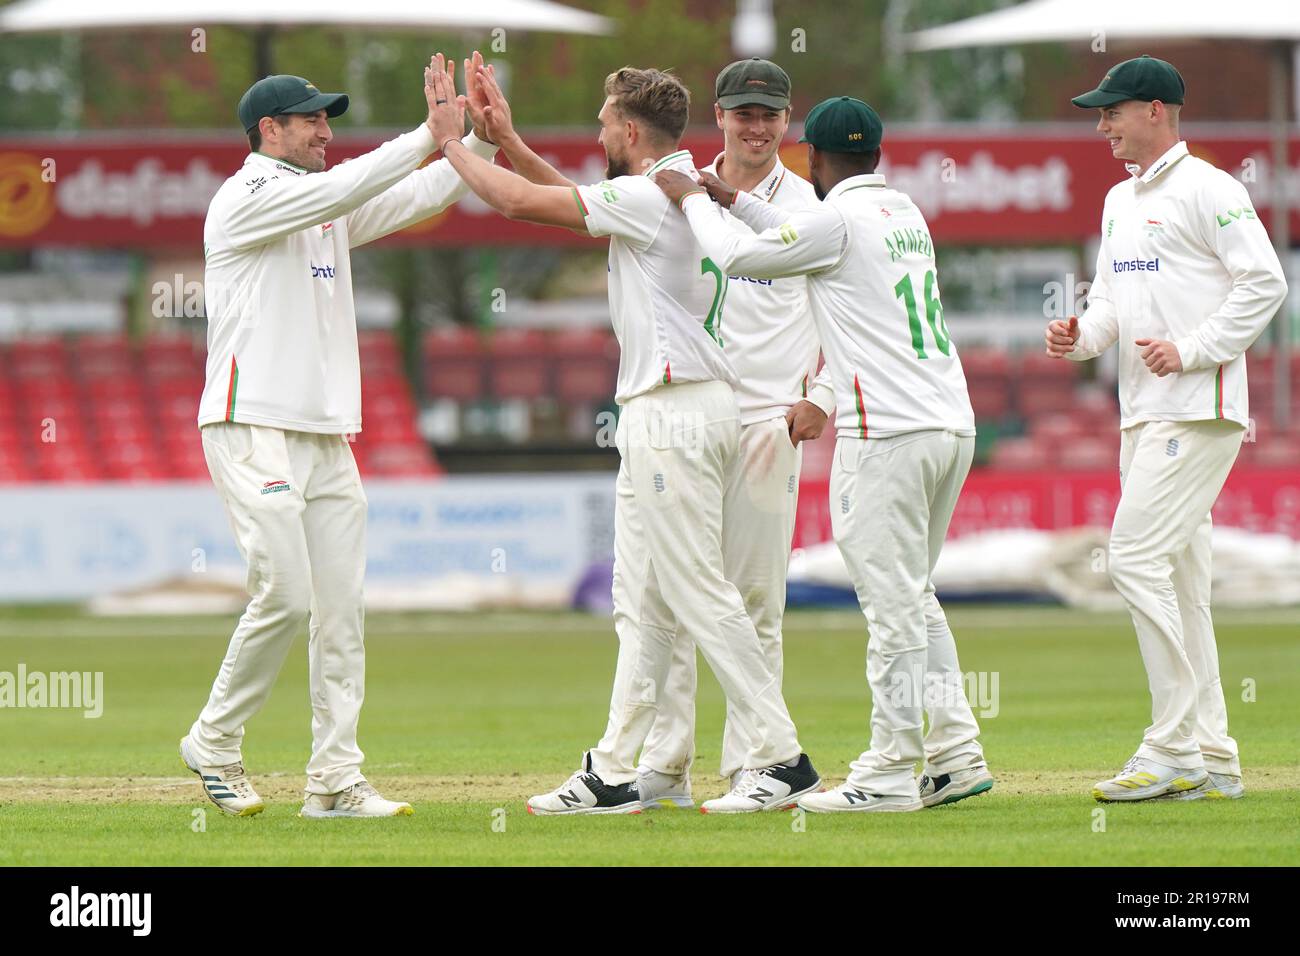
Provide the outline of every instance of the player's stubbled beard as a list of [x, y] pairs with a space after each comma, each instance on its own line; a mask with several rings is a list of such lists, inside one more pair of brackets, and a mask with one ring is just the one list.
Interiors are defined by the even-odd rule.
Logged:
[[606, 175], [609, 180], [620, 176], [630, 175], [631, 172], [629, 159], [626, 155], [618, 157], [607, 149], [607, 166]]

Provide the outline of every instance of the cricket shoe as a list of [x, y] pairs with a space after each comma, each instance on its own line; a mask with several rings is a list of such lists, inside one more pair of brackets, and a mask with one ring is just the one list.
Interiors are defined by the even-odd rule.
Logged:
[[808, 794], [798, 800], [798, 807], [806, 811], [818, 813], [847, 812], [905, 812], [921, 810], [924, 805], [920, 799], [908, 796], [874, 794], [846, 783], [829, 791]]
[[1244, 786], [1240, 776], [1217, 773], [1210, 771], [1207, 780], [1193, 789], [1163, 795], [1156, 799], [1186, 801], [1204, 799], [1238, 799], [1244, 796]]
[[409, 803], [392, 801], [384, 798], [367, 781], [362, 780], [338, 793], [325, 795], [306, 792], [303, 806], [298, 817], [315, 819], [326, 818], [380, 818], [412, 815], [414, 811]]
[[638, 769], [636, 785], [642, 808], [647, 810], [659, 807], [672, 808], [688, 808], [694, 806], [691, 790], [689, 774], [671, 775], [643, 767]]
[[642, 804], [636, 781], [613, 785], [605, 783], [593, 769], [590, 753], [583, 754], [581, 767], [562, 786], [551, 792], [530, 797], [526, 804], [528, 813], [538, 815], [599, 814], [636, 814], [642, 812]]
[[958, 770], [948, 774], [922, 774], [917, 780], [921, 801], [926, 808], [949, 804], [990, 791], [993, 787], [994, 781], [985, 764], [977, 767]]
[[1116, 777], [1096, 783], [1091, 793], [1097, 801], [1104, 802], [1137, 801], [1194, 790], [1207, 781], [1209, 774], [1202, 768], [1179, 768], [1162, 765], [1135, 754]]
[[820, 787], [821, 781], [807, 754], [800, 754], [798, 763], [792, 767], [781, 764], [759, 769], [742, 770], [732, 789], [724, 796], [706, 801], [701, 806], [701, 813], [741, 813], [788, 809], [794, 806], [800, 797], [813, 792]]
[[239, 817], [249, 817], [260, 813], [265, 809], [263, 801], [253, 788], [241, 762], [220, 766], [204, 766], [198, 762], [187, 736], [180, 739], [179, 750], [182, 761], [187, 768], [200, 776], [205, 797], [226, 814]]

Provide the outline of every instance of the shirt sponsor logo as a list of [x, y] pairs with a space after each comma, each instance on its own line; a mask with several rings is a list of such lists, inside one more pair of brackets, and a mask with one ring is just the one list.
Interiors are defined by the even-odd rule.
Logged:
[[740, 275], [729, 275], [728, 280], [740, 281], [765, 286], [773, 286], [774, 279], [761, 279]]
[[1159, 257], [1148, 260], [1144, 259], [1112, 260], [1112, 271], [1116, 273], [1140, 271], [1148, 271], [1152, 272], [1159, 271]]
[[312, 278], [327, 278], [331, 279], [335, 277], [335, 269], [332, 265], [318, 266], [311, 263]]
[[267, 181], [267, 177], [258, 177], [248, 181], [245, 184], [250, 187], [249, 193], [250, 195], [255, 193], [265, 185]]
[[264, 495], [280, 492], [286, 492], [292, 490], [289, 482], [282, 480], [275, 480], [266, 482], [259, 492]]
[[1249, 207], [1230, 209], [1222, 214], [1216, 214], [1216, 218], [1219, 228], [1223, 228], [1240, 219], [1255, 219], [1256, 215], [1253, 209]]

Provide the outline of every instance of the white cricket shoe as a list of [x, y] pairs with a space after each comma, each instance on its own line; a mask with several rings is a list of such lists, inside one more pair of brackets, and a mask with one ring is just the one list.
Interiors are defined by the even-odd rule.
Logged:
[[528, 812], [535, 815], [613, 814], [636, 814], [642, 812], [642, 804], [636, 781], [613, 785], [605, 783], [593, 769], [590, 753], [583, 754], [581, 766], [562, 786], [551, 792], [530, 797], [526, 805]]
[[742, 770], [732, 789], [724, 796], [706, 801], [701, 806], [701, 813], [741, 813], [788, 809], [794, 806], [799, 798], [818, 789], [821, 781], [807, 754], [801, 754], [798, 763], [793, 767], [779, 765], [758, 769]]
[[384, 798], [366, 781], [362, 780], [338, 793], [327, 795], [305, 793], [304, 804], [298, 815], [303, 818], [376, 818], [412, 815], [414, 811], [409, 803], [392, 801]]
[[649, 810], [657, 807], [674, 808], [688, 808], [694, 806], [691, 790], [689, 774], [671, 775], [640, 766], [637, 771], [636, 785], [642, 808]]
[[810, 812], [821, 813], [844, 812], [907, 812], [921, 810], [924, 805], [919, 798], [871, 793], [846, 783], [829, 791], [808, 794], [799, 799], [798, 807]]
[[1238, 799], [1244, 796], [1244, 787], [1241, 776], [1215, 773], [1211, 771], [1204, 783], [1193, 789], [1164, 795], [1157, 799], [1186, 801], [1204, 799]]
[[241, 762], [220, 766], [206, 766], [200, 764], [186, 735], [180, 739], [179, 750], [182, 761], [189, 770], [199, 775], [205, 797], [226, 814], [239, 817], [248, 817], [261, 813], [265, 809], [263, 801], [253, 788]]
[[977, 767], [955, 771], [949, 774], [922, 774], [917, 780], [918, 788], [923, 805], [927, 808], [954, 803], [966, 798], [987, 792], [993, 788], [994, 781], [985, 764]]
[[1135, 754], [1116, 777], [1096, 783], [1091, 793], [1097, 801], [1104, 802], [1135, 801], [1175, 794], [1196, 789], [1208, 779], [1208, 773], [1202, 768], [1181, 768], [1165, 766]]

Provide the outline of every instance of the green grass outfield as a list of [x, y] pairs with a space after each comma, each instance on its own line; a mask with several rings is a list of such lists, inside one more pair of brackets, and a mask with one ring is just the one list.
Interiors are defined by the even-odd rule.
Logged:
[[[1099, 816], [1089, 786], [1118, 769], [1134, 750], [1150, 714], [1146, 682], [1127, 617], [1038, 608], [981, 607], [950, 610], [965, 670], [998, 674], [998, 713], [981, 719], [984, 745], [998, 783], [990, 795], [914, 814], [705, 816], [693, 811], [662, 811], [632, 816], [536, 818], [524, 812], [525, 797], [561, 784], [603, 729], [617, 644], [607, 619], [567, 614], [371, 615], [368, 622], [368, 688], [361, 729], [368, 777], [387, 795], [415, 803], [413, 818], [309, 821], [296, 818], [310, 740], [305, 635], [291, 653], [267, 709], [248, 726], [244, 757], [269, 808], [252, 819], [229, 819], [211, 809], [201, 829], [196, 811], [207, 807], [194, 777], [180, 767], [175, 747], [205, 699], [234, 618], [90, 618], [68, 609], [0, 609], [0, 671], [104, 671], [103, 717], [46, 709], [0, 709], [0, 865], [487, 864], [911, 864], [1298, 865], [1300, 846], [1293, 838], [1300, 806], [1300, 612], [1220, 612], [1217, 622], [1231, 727], [1242, 747], [1247, 799], [1110, 806]], [[806, 749], [828, 783], [838, 783], [867, 740], [869, 702], [863, 674], [865, 631], [860, 615], [847, 612], [791, 612], [786, 623], [786, 696]], [[720, 691], [702, 666], [696, 800], [725, 790], [716, 775], [722, 715]], [[1254, 701], [1243, 701], [1243, 682], [1253, 682]]]

